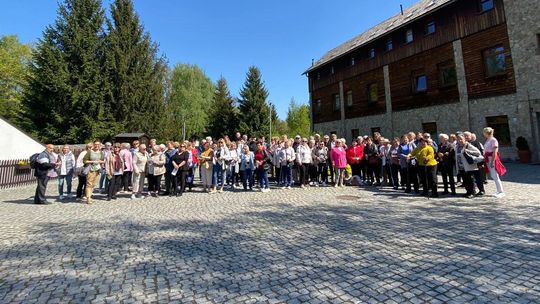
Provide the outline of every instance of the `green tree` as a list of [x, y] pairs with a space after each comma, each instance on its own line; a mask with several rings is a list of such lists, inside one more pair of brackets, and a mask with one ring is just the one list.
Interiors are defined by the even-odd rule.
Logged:
[[30, 45], [22, 44], [14, 34], [7, 36], [0, 36], [0, 116], [6, 119], [16, 125], [22, 125], [21, 120], [22, 109], [21, 102], [23, 95], [23, 90], [27, 85], [27, 81], [29, 77], [29, 66], [31, 59], [32, 50]]
[[145, 132], [154, 136], [161, 136], [160, 124], [156, 123], [163, 114], [165, 103], [165, 88], [164, 83], [167, 71], [164, 58], [157, 55], [158, 51], [157, 45], [151, 41], [150, 35], [146, 32], [140, 22], [139, 17], [134, 9], [132, 0], [116, 0], [111, 5], [111, 19], [107, 21], [108, 33], [106, 37], [106, 64], [110, 87], [107, 100], [111, 107], [115, 120], [122, 126], [124, 131], [135, 132]]
[[215, 138], [218, 138], [227, 135], [232, 138], [238, 129], [238, 110], [235, 105], [235, 101], [231, 95], [225, 78], [221, 77], [216, 83], [214, 97], [214, 103], [212, 108], [212, 112], [209, 118], [208, 134]]
[[310, 130], [310, 110], [308, 105], [302, 104], [304, 105], [297, 104], [293, 97], [291, 99], [286, 120], [289, 131], [289, 136], [294, 136], [298, 134], [302, 136], [307, 136], [311, 133]]
[[260, 70], [256, 66], [251, 66], [248, 71], [245, 82], [240, 92], [239, 106], [240, 114], [240, 131], [246, 134], [261, 136], [268, 136], [269, 132], [269, 125], [270, 121], [269, 114], [270, 108], [267, 102], [268, 92], [263, 82]]
[[56, 22], [45, 29], [43, 38], [39, 40], [34, 56], [30, 82], [24, 98], [28, 119], [32, 122], [31, 127], [42, 141], [57, 143], [80, 143], [93, 138], [110, 139], [118, 129], [110, 112], [110, 106], [105, 104], [105, 95], [107, 91], [107, 79], [104, 68], [104, 35], [103, 27], [105, 16], [100, 0], [65, 0], [59, 7]]
[[166, 106], [165, 114], [166, 118], [164, 124], [164, 138], [180, 140], [182, 137], [184, 121], [186, 128], [186, 139], [196, 136], [203, 136], [209, 125], [209, 115], [213, 102], [215, 88], [212, 82], [197, 65], [177, 64], [172, 71], [170, 86], [170, 94]]

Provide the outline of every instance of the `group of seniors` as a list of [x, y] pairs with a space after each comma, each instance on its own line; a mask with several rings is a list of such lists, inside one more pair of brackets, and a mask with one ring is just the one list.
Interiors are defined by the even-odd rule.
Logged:
[[226, 136], [217, 140], [207, 137], [199, 141], [169, 142], [159, 145], [153, 138], [148, 145], [135, 141], [131, 143], [88, 143], [76, 159], [68, 145], [64, 145], [58, 155], [54, 151], [54, 146], [50, 145], [37, 157], [35, 172], [38, 182], [35, 198], [35, 204], [46, 204], [45, 192], [47, 183], [50, 178], [58, 177], [59, 201], [72, 197], [72, 180], [75, 175], [78, 179], [76, 198], [91, 205], [94, 188], [98, 187], [107, 200], [117, 199], [118, 194], [127, 194], [133, 199], [149, 196], [182, 196], [185, 191], [192, 191], [197, 178], [204, 193], [221, 193], [225, 191], [253, 191], [257, 187], [262, 192], [270, 192], [270, 179], [276, 187], [283, 189], [332, 186], [337, 188], [349, 185], [354, 186], [391, 187], [395, 190], [435, 197], [439, 196], [438, 173], [442, 176], [444, 195], [456, 195], [457, 182], [466, 190], [465, 197], [470, 198], [485, 195], [486, 172], [497, 186], [495, 196], [499, 198], [505, 195], [500, 177], [507, 171], [500, 160], [499, 145], [492, 128], [485, 128], [483, 133], [487, 141], [482, 145], [471, 132], [458, 132], [454, 134], [440, 134], [437, 142], [429, 134], [409, 132], [399, 138], [387, 139], [376, 132], [371, 136], [360, 136], [349, 143], [335, 134], [288, 138], [286, 135], [272, 138], [269, 144], [264, 139], [237, 134], [233, 140]]

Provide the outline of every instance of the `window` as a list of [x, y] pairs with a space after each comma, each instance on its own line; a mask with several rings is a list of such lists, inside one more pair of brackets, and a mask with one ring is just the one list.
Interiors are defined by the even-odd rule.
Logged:
[[355, 57], [351, 57], [351, 63], [350, 61], [351, 66], [354, 66], [355, 64]]
[[504, 115], [502, 116], [486, 117], [486, 125], [494, 129], [494, 135], [497, 140], [501, 146], [511, 146], [512, 144], [510, 134], [510, 130], [508, 122], [508, 116]]
[[422, 127], [423, 133], [429, 133], [434, 141], [438, 139], [437, 126], [436, 122], [428, 122], [426, 123], [422, 123]]
[[407, 44], [413, 42], [414, 38], [413, 31], [412, 29], [408, 29], [405, 34], [405, 43]]
[[360, 136], [359, 129], [352, 129], [351, 132], [352, 140], [354, 140], [358, 138]]
[[425, 34], [428, 35], [435, 33], [436, 29], [436, 26], [434, 21], [433, 21], [426, 23]]
[[352, 90], [348, 90], [350, 91], [347, 91], [346, 96], [347, 105], [348, 107], [352, 107], [353, 105], [353, 94]]
[[331, 74], [333, 75], [335, 73], [334, 66], [332, 66], [331, 69]]
[[373, 48], [371, 48], [368, 53], [368, 57], [370, 58], [374, 58], [375, 56], [375, 49]]
[[503, 46], [499, 46], [485, 50], [484, 49], [483, 56], [484, 61], [485, 73], [486, 77], [492, 77], [504, 75], [506, 74], [506, 63], [505, 50]]
[[422, 75], [418, 75], [414, 76], [413, 81], [413, 92], [416, 93], [422, 93], [427, 91], [427, 76], [424, 74], [420, 74]]
[[392, 38], [388, 38], [386, 42], [386, 51], [391, 51], [393, 48], [393, 42]]
[[338, 94], [334, 94], [333, 97], [333, 110], [336, 111], [340, 111], [341, 107], [340, 95]]
[[485, 12], [490, 10], [494, 8], [494, 0], [479, 0], [479, 8], [480, 12]]
[[314, 103], [314, 113], [316, 114], [320, 114], [321, 112], [322, 104], [321, 99], [317, 99]]
[[444, 87], [455, 86], [457, 83], [457, 75], [455, 66], [453, 61], [448, 61], [438, 65], [439, 77], [439, 85], [440, 87]]
[[375, 83], [373, 83], [368, 85], [368, 104], [372, 104], [377, 102], [378, 100], [378, 85]]

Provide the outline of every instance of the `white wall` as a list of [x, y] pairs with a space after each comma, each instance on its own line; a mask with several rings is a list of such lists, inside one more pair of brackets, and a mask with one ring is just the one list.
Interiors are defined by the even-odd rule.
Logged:
[[32, 154], [44, 151], [44, 146], [27, 135], [0, 118], [0, 140], [1, 144], [0, 153], [0, 160], [23, 159], [29, 158]]

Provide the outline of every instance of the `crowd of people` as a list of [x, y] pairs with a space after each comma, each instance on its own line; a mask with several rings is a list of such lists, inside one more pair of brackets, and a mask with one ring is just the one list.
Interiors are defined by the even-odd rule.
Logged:
[[377, 132], [371, 136], [360, 136], [349, 143], [335, 134], [305, 138], [298, 135], [292, 140], [286, 136], [273, 138], [267, 143], [264, 138], [250, 137], [237, 133], [233, 139], [226, 136], [217, 140], [210, 137], [199, 140], [158, 144], [153, 138], [147, 146], [136, 141], [132, 143], [88, 143], [85, 150], [75, 157], [68, 145], [64, 145], [59, 153], [54, 153], [54, 145], [47, 145], [46, 150], [31, 159], [37, 179], [37, 186], [34, 202], [38, 204], [48, 204], [45, 194], [47, 183], [50, 178], [58, 177], [58, 193], [60, 200], [73, 197], [72, 182], [74, 175], [79, 179], [75, 197], [91, 205], [95, 187], [110, 200], [115, 200], [120, 193], [135, 199], [150, 196], [181, 196], [186, 191], [193, 191], [197, 178], [204, 193], [219, 193], [226, 191], [253, 191], [256, 187], [262, 192], [268, 192], [272, 181], [273, 188], [283, 189], [332, 186], [391, 187], [396, 191], [434, 197], [439, 197], [438, 172], [442, 177], [443, 195], [457, 195], [456, 187], [464, 187], [466, 198], [485, 195], [484, 185], [489, 174], [496, 186], [495, 196], [499, 198], [505, 196], [500, 178], [507, 171], [500, 160], [498, 143], [492, 128], [485, 128], [483, 134], [486, 140], [483, 146], [472, 132], [458, 132], [454, 134], [440, 134], [438, 140], [434, 140], [429, 133], [411, 132], [389, 140]]

